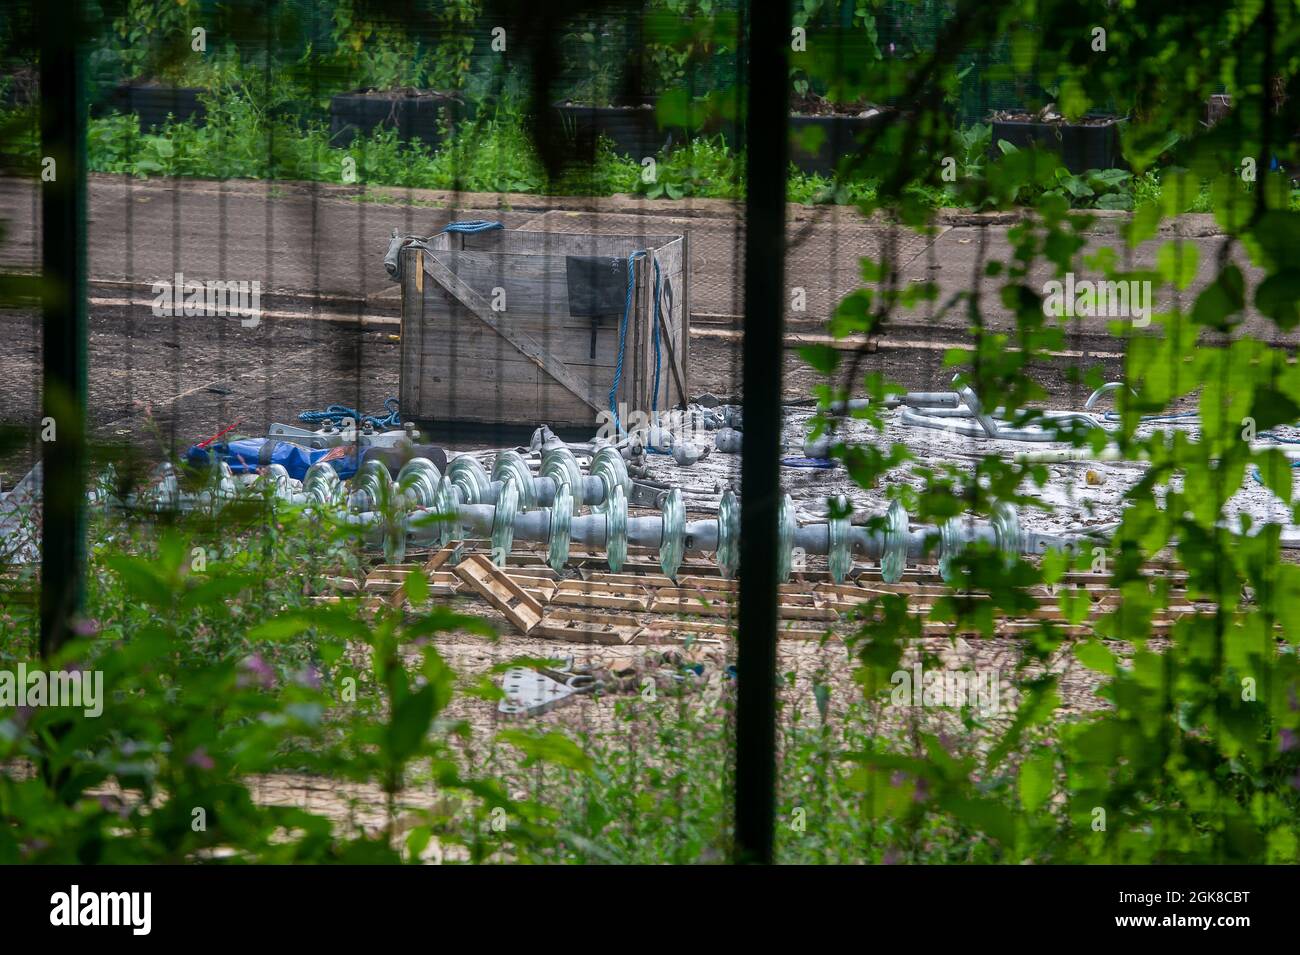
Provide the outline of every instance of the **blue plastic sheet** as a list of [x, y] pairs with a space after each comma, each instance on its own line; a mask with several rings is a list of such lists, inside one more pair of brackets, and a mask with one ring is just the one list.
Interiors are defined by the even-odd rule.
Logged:
[[354, 476], [368, 448], [358, 449], [351, 445], [322, 449], [310, 449], [292, 443], [262, 438], [252, 438], [214, 444], [206, 448], [193, 446], [186, 452], [186, 460], [190, 465], [201, 468], [211, 467], [212, 455], [227, 463], [234, 474], [256, 473], [260, 468], [275, 464], [281, 464], [292, 479], [302, 480], [311, 465], [322, 462], [329, 463], [343, 480]]

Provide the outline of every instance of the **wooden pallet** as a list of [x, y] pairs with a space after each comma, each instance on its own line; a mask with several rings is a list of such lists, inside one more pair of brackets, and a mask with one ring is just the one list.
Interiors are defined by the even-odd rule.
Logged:
[[636, 618], [563, 608], [550, 608], [530, 635], [541, 636], [574, 643], [592, 643], [606, 645], [627, 645], [633, 643], [644, 629]]
[[[485, 555], [489, 542], [470, 540], [430, 553], [426, 562], [375, 566], [364, 580], [333, 578], [332, 583], [339, 594], [359, 596], [367, 607], [404, 606], [406, 575], [417, 569], [424, 573], [433, 596], [480, 598], [504, 614], [520, 632], [570, 642], [609, 644], [680, 642], [684, 639], [722, 641], [732, 634], [738, 594], [737, 581], [719, 576], [714, 565], [695, 558], [684, 563], [676, 581], [660, 573], [649, 548], [638, 548], [619, 574], [601, 569], [595, 554], [577, 551], [578, 577], [563, 577], [547, 566], [537, 545], [511, 554], [507, 568], [496, 568]], [[898, 583], [886, 584], [866, 569], [853, 579], [837, 584], [822, 572], [801, 573], [778, 589], [782, 639], [822, 640], [847, 627], [857, 627], [864, 619], [873, 597], [903, 596], [922, 636], [953, 636], [976, 631], [948, 622], [928, 619], [941, 600], [988, 602], [990, 595], [952, 590], [933, 569], [913, 568]], [[1066, 575], [1060, 587], [1088, 600], [1087, 621], [1074, 622], [1061, 607], [1060, 594], [1040, 586], [1025, 593], [1031, 605], [998, 619], [993, 633], [1006, 636], [1024, 635], [1049, 623], [1068, 635], [1091, 636], [1097, 617], [1122, 610], [1124, 596], [1101, 574], [1075, 573]], [[1149, 581], [1167, 586], [1173, 601], [1150, 622], [1152, 632], [1165, 633], [1184, 615], [1206, 608], [1187, 598], [1184, 574], [1153, 575]]]
[[508, 619], [523, 633], [528, 633], [540, 623], [542, 618], [542, 603], [514, 579], [493, 565], [487, 558], [480, 554], [474, 554], [457, 564], [452, 572]]

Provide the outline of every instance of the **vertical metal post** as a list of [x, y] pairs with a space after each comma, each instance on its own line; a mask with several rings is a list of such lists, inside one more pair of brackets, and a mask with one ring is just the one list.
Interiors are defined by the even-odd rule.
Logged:
[[72, 624], [84, 601], [87, 371], [86, 226], [86, 116], [81, 42], [83, 25], [81, 0], [44, 0], [40, 10], [40, 91], [43, 361], [43, 413], [42, 432], [43, 477], [40, 648], [43, 657], [53, 654], [69, 639]]
[[786, 180], [787, 176], [789, 92], [788, 57], [791, 39], [790, 0], [749, 5], [745, 113], [746, 170], [743, 363], [743, 441], [739, 586], [738, 687], [735, 810], [735, 862], [767, 865], [772, 862], [776, 774], [775, 760], [778, 512], [781, 495], [779, 464], [781, 428]]

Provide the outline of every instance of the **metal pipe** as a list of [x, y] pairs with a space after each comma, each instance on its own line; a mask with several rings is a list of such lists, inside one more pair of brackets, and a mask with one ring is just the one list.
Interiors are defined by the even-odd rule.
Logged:
[[[921, 414], [907, 407], [903, 407], [900, 412], [900, 422], [909, 426], [930, 428], [968, 437], [986, 437], [996, 440], [1032, 442], [1054, 442], [1063, 440], [1062, 435], [1054, 429], [1046, 429], [1036, 426], [1014, 427], [994, 420], [991, 416], [980, 413], [973, 413], [974, 421], [954, 417], [942, 418]], [[1087, 423], [1090, 427], [1101, 428], [1102, 424], [1089, 416], [1078, 412], [1049, 413], [1044, 414], [1044, 420], [1061, 423], [1077, 420]]]

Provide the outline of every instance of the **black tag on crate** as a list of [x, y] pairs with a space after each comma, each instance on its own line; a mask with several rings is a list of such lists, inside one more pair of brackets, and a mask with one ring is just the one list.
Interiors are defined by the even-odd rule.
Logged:
[[596, 319], [621, 316], [627, 300], [628, 271], [626, 259], [621, 257], [595, 256], [566, 256], [566, 274], [570, 316]]

